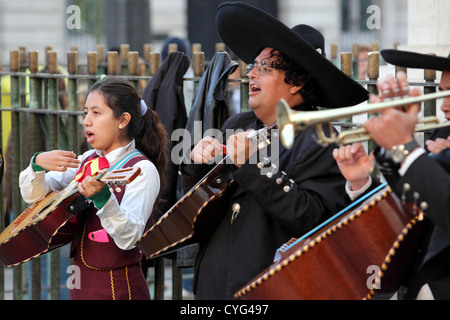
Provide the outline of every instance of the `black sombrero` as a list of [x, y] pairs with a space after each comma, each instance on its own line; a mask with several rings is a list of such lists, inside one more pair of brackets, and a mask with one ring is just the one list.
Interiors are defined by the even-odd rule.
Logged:
[[223, 42], [245, 63], [252, 63], [253, 56], [256, 51], [269, 47], [279, 50], [289, 56], [308, 72], [314, 79], [320, 88], [322, 95], [319, 99], [319, 106], [329, 108], [336, 108], [356, 105], [368, 99], [368, 92], [363, 87], [332, 64], [324, 55], [323, 36], [314, 28], [304, 25], [298, 25], [291, 29], [269, 14], [250, 5], [240, 2], [225, 2], [217, 8], [216, 25]]
[[450, 70], [450, 54], [447, 58], [443, 57], [406, 51], [397, 50], [391, 49], [381, 50], [380, 54], [387, 63], [406, 68], [428, 69], [441, 71]]

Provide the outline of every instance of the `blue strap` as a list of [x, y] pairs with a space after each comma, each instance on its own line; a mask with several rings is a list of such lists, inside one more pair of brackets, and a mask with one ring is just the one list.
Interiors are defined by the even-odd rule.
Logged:
[[[381, 185], [369, 192], [365, 195], [342, 210], [327, 220], [310, 231], [308, 232], [300, 238], [285, 248], [283, 251], [286, 251], [299, 242], [315, 233], [317, 231], [332, 221], [335, 220], [345, 213], [352, 209], [376, 193], [387, 185], [387, 183], [386, 183], [381, 184]], [[280, 250], [279, 248], [277, 251]]]
[[142, 155], [139, 150], [135, 150], [127, 155], [121, 159], [108, 170], [109, 171], [117, 170], [122, 168], [130, 159], [136, 156], [140, 156]]

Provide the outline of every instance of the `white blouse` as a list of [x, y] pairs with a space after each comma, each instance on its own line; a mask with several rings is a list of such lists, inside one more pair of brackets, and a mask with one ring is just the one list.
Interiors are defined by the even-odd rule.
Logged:
[[[127, 250], [134, 248], [136, 242], [143, 234], [147, 222], [150, 217], [155, 202], [160, 189], [160, 178], [157, 169], [151, 161], [143, 160], [135, 163], [141, 170], [141, 174], [126, 186], [120, 207], [113, 192], [104, 206], [98, 210], [97, 215], [100, 218], [102, 226], [113, 239], [116, 244], [120, 249]], [[25, 170], [20, 173], [19, 180], [19, 184], [22, 196], [24, 201], [31, 204], [42, 200], [49, 192], [63, 190], [73, 180], [78, 169], [70, 168], [63, 172], [51, 171], [47, 172], [43, 171], [34, 172], [31, 162]], [[106, 155], [107, 160], [111, 163], [120, 158], [124, 153], [135, 148], [135, 141], [133, 140], [127, 146], [118, 148]], [[101, 156], [103, 156], [99, 150], [89, 150], [77, 158], [81, 161], [90, 156], [93, 152], [97, 152]]]

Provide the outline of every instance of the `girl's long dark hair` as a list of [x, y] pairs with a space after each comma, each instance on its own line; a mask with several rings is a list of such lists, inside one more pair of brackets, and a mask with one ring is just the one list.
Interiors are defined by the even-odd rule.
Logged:
[[141, 98], [135, 89], [127, 81], [112, 78], [108, 78], [94, 84], [88, 92], [99, 91], [104, 95], [106, 103], [113, 111], [115, 117], [119, 118], [123, 113], [127, 112], [131, 115], [131, 119], [128, 125], [126, 134], [129, 139], [135, 139], [136, 143], [136, 148], [140, 150], [144, 155], [150, 159], [157, 169], [161, 181], [160, 194], [164, 190], [166, 183], [165, 171], [167, 166], [168, 160], [167, 146], [168, 142], [167, 133], [164, 127], [160, 121], [159, 115], [154, 111], [148, 108], [145, 114], [141, 116]]

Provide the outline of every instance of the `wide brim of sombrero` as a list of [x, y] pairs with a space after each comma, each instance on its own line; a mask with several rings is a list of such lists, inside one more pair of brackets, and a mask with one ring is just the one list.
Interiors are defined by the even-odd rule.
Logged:
[[450, 58], [435, 56], [407, 51], [398, 50], [392, 49], [387, 49], [385, 50], [381, 50], [380, 53], [384, 60], [389, 63], [393, 65], [402, 67], [406, 68], [427, 69], [444, 71], [446, 70], [450, 70]]
[[240, 2], [224, 2], [217, 8], [216, 27], [223, 42], [245, 63], [253, 63], [252, 58], [256, 51], [269, 47], [279, 50], [293, 59], [313, 77], [322, 92], [318, 102], [318, 106], [328, 108], [336, 108], [356, 105], [368, 99], [368, 92], [359, 84], [340, 70], [307, 42], [273, 16], [253, 6]]

